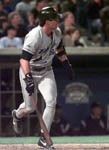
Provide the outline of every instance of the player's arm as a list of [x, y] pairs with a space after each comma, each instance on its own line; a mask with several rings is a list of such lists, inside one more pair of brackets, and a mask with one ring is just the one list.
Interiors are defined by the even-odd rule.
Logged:
[[67, 56], [64, 46], [62, 42], [62, 40], [57, 48], [56, 53], [58, 58], [62, 63], [65, 70], [68, 75], [70, 80], [73, 80], [74, 78], [74, 72], [70, 63]]
[[39, 34], [38, 32], [34, 32], [34, 30], [32, 30], [25, 36], [22, 53], [20, 60], [20, 65], [25, 75], [26, 89], [29, 94], [29, 96], [30, 94], [31, 96], [34, 91], [34, 82], [31, 72], [30, 67], [30, 63], [29, 63], [36, 51], [36, 50], [39, 46], [39, 42], [40, 38], [39, 39]]
[[25, 75], [30, 72], [30, 67], [29, 62], [33, 55], [30, 53], [24, 50], [23, 49], [22, 54], [20, 60], [20, 65]]
[[26, 83], [26, 89], [30, 96], [32, 95], [33, 92], [34, 94], [34, 83], [32, 75], [30, 71], [30, 67], [29, 62], [31, 59], [33, 55], [30, 53], [24, 50], [23, 49], [22, 54], [20, 60], [20, 65], [25, 75], [25, 79], [24, 79]]

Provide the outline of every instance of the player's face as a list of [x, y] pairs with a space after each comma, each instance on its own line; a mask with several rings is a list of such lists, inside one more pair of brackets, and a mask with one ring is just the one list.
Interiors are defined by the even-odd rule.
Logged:
[[55, 30], [56, 29], [58, 25], [58, 20], [59, 22], [58, 18], [54, 19], [52, 21], [48, 21], [49, 28], [52, 30]]

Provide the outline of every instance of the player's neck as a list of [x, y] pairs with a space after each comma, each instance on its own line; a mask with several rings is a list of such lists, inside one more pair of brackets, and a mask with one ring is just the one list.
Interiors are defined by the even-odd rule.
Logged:
[[45, 34], [49, 37], [51, 37], [52, 33], [53, 32], [49, 29], [45, 27], [42, 28]]

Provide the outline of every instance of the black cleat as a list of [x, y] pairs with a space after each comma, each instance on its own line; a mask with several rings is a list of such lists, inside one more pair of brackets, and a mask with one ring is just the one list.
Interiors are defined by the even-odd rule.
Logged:
[[13, 122], [13, 128], [15, 132], [15, 133], [20, 135], [21, 134], [23, 130], [22, 127], [22, 122], [20, 118], [19, 120], [16, 116], [16, 111], [15, 108], [12, 112]]
[[55, 150], [55, 146], [54, 148], [53, 145], [49, 146], [46, 141], [44, 137], [45, 136], [41, 136], [38, 142], [38, 147], [39, 145], [40, 149], [49, 150]]

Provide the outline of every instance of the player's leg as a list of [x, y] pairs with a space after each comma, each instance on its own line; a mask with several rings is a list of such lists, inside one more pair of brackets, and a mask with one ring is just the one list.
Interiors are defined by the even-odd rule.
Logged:
[[[45, 76], [44, 77], [40, 82], [38, 85], [39, 85], [38, 87], [45, 101], [46, 105], [43, 115], [43, 119], [48, 130], [49, 131], [50, 131], [51, 125], [54, 118], [55, 110], [56, 103], [57, 93], [57, 89], [55, 80], [54, 76], [53, 71], [49, 71], [47, 75]], [[39, 146], [43, 146], [44, 141], [43, 139], [43, 135], [42, 138], [41, 137], [38, 143]]]
[[[20, 68], [20, 81], [22, 90], [23, 98], [24, 102], [21, 104], [20, 105], [18, 109], [16, 111], [15, 108], [12, 112], [13, 120], [13, 124], [15, 132], [19, 134], [22, 132], [21, 118], [30, 113], [34, 111], [35, 109], [32, 103], [31, 98], [27, 92], [25, 88], [26, 88], [26, 84], [24, 80], [25, 76], [22, 70]], [[34, 93], [35, 97], [35, 98], [37, 102], [37, 91], [36, 89]]]
[[48, 130], [49, 132], [50, 130], [50, 128], [54, 117], [55, 111], [56, 102], [57, 94], [57, 89], [55, 80], [54, 76], [53, 71], [49, 71], [47, 75], [41, 80], [38, 87], [45, 101], [46, 105], [43, 115], [43, 118], [45, 123]]

